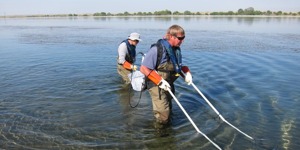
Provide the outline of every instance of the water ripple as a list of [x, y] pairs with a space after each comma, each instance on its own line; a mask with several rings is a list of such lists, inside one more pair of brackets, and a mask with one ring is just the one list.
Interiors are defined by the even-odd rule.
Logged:
[[[76, 20], [51, 20], [52, 25], [39, 25], [41, 19], [33, 20], [29, 26], [22, 24], [6, 25], [1, 25], [0, 50], [0, 148], [5, 149], [214, 149], [213, 145], [197, 132], [175, 102], [173, 102], [172, 124], [163, 132], [154, 128], [154, 118], [152, 112], [152, 102], [148, 92], [143, 92], [139, 105], [135, 108], [131, 108], [129, 103], [136, 104], [139, 100], [139, 92], [130, 91], [128, 86], [124, 85], [116, 70], [117, 44], [125, 38], [132, 32], [132, 26], [116, 27], [103, 25], [96, 20], [94, 25], [78, 25]], [[295, 32], [251, 32], [236, 30], [232, 31], [224, 30], [210, 30], [197, 27], [207, 20], [202, 18], [200, 23], [192, 19], [181, 22], [187, 26], [186, 33], [187, 37], [182, 46], [183, 63], [191, 68], [194, 83], [222, 115], [228, 121], [257, 140], [255, 144], [223, 122], [195, 90], [184, 82], [181, 78], [176, 81], [176, 96], [200, 130], [224, 149], [299, 149], [299, 128], [300, 86], [299, 46], [299, 34]], [[135, 30], [143, 35], [143, 42], [138, 45], [137, 50], [146, 52], [151, 44], [166, 31], [161, 28], [168, 20], [158, 27], [145, 28], [139, 24]], [[145, 19], [151, 25], [157, 23]], [[68, 21], [76, 21], [71, 26]], [[110, 20], [103, 20], [107, 23], [111, 24]], [[198, 26], [189, 29], [193, 24]], [[25, 21], [16, 19], [18, 23]], [[182, 20], [170, 19], [176, 22]]]

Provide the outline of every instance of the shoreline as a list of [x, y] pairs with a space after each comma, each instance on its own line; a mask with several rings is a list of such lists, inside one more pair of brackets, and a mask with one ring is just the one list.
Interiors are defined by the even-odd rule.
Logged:
[[60, 14], [56, 15], [22, 15], [4, 16], [0, 16], [0, 19], [11, 18], [115, 18], [119, 17], [126, 18], [153, 18], [166, 17], [170, 18], [177, 17], [175, 18], [183, 17], [187, 17], [185, 18], [191, 17], [189, 18], [196, 17], [225, 17], [230, 18], [228, 17], [237, 18], [248, 18], [246, 17], [253, 18], [296, 18], [300, 17], [300, 15], [136, 15], [124, 16], [120, 15], [108, 16], [101, 16], [85, 15], [71, 16], [64, 14]]

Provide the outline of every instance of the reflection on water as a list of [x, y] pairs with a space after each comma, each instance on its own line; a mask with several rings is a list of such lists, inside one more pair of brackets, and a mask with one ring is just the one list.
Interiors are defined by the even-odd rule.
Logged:
[[121, 79], [116, 72], [115, 63], [117, 45], [133, 31], [141, 33], [143, 40], [137, 47], [138, 51], [146, 52], [150, 45], [163, 35], [168, 26], [175, 23], [183, 25], [186, 30], [187, 37], [182, 46], [183, 62], [190, 66], [195, 84], [226, 119], [235, 126], [256, 139], [256, 143], [251, 141], [220, 120], [216, 114], [192, 87], [186, 85], [181, 78], [176, 81], [176, 96], [199, 128], [203, 132], [216, 143], [224, 149], [272, 149], [277, 147], [281, 149], [299, 149], [299, 109], [300, 105], [299, 54], [299, 19], [295, 17], [213, 17], [203, 16], [198, 17], [108, 17], [82, 18], [78, 17], [56, 18], [29, 18], [0, 20], [0, 148], [5, 149], [215, 149], [215, 147], [195, 130], [178, 106], [174, 102], [173, 109], [172, 124], [164, 132], [168, 135], [162, 137], [154, 127], [151, 100], [149, 93], [143, 93], [139, 105], [135, 108], [131, 108], [129, 104], [129, 96], [132, 103], [137, 104], [139, 97], [139, 93], [135, 93], [130, 98], [128, 87], [124, 86]]
[[[90, 27], [104, 28], [127, 29], [129, 27], [132, 29], [163, 29], [167, 28], [171, 24], [179, 24], [186, 28], [191, 30], [226, 31], [241, 31], [245, 32], [266, 33], [299, 33], [298, 26], [300, 21], [300, 17], [295, 16], [293, 17], [284, 17], [276, 16], [278, 17], [266, 16], [184, 16], [186, 17], [178, 16], [167, 17], [165, 16], [151, 16], [121, 17], [116, 16], [112, 17], [83, 17], [49, 18], [38, 17], [36, 18], [24, 18], [20, 19], [10, 18], [0, 19], [0, 25], [9, 26], [64, 26], [71, 27], [69, 26]], [[39, 24], [33, 24], [32, 21], [39, 21]]]
[[294, 121], [292, 120], [289, 121], [285, 120], [285, 122], [284, 120], [281, 126], [282, 126], [281, 128], [282, 134], [283, 148], [286, 149], [290, 149], [290, 147], [292, 136], [290, 134], [291, 131], [290, 131], [294, 123]]

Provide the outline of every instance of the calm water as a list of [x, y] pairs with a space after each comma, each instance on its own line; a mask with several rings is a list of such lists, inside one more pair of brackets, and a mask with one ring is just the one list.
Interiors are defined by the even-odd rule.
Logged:
[[[143, 93], [139, 105], [135, 108], [131, 108], [129, 104], [129, 88], [123, 85], [121, 79], [116, 72], [116, 58], [118, 44], [132, 32], [140, 32], [143, 40], [137, 47], [138, 51], [146, 52], [151, 44], [162, 37], [168, 27], [173, 24], [180, 24], [186, 29], [186, 39], [182, 46], [184, 61], [191, 69], [195, 85], [202, 91], [216, 108], [229, 122], [256, 139], [256, 143], [250, 140], [220, 120], [213, 111], [193, 88], [185, 84], [181, 78], [176, 81], [176, 96], [202, 132], [203, 132], [223, 149], [299, 149], [300, 131], [300, 67], [299, 63], [300, 55], [300, 18], [292, 17], [283, 18], [261, 17], [253, 18], [215, 17], [165, 18], [161, 17], [153, 18], [119, 18], [29, 18], [0, 19], [0, 149], [216, 149], [202, 135], [198, 134], [174, 101], [173, 106], [172, 125], [164, 131], [169, 135], [161, 137], [153, 125], [151, 98], [147, 92]], [[138, 93], [134, 93], [130, 103], [134, 104], [138, 102]]]

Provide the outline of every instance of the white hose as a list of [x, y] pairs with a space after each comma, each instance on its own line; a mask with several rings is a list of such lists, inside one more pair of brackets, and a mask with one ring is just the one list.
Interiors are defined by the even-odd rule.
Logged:
[[184, 113], [194, 127], [198, 133], [202, 134], [205, 138], [211, 142], [217, 149], [222, 150], [217, 144], [216, 144], [208, 137], [202, 132], [201, 132], [190, 117], [183, 107], [175, 96], [172, 92], [170, 88], [168, 88], [168, 91], [173, 98]]
[[191, 83], [191, 84], [195, 89], [202, 97], [209, 105], [216, 113], [223, 121], [238, 131], [243, 134], [247, 137], [251, 139], [252, 140], [254, 140], [254, 138], [253, 138], [240, 130], [236, 127], [234, 126], [226, 120], [224, 118], [217, 110], [209, 101], [200, 90], [196, 87], [194, 83]]

